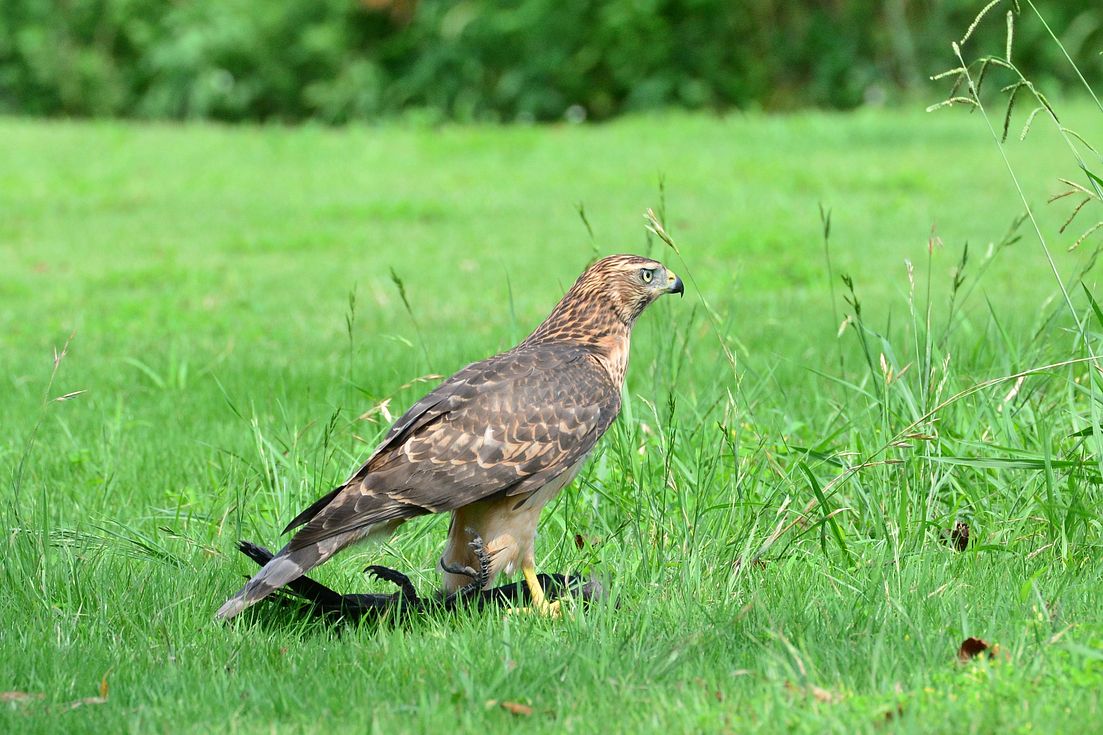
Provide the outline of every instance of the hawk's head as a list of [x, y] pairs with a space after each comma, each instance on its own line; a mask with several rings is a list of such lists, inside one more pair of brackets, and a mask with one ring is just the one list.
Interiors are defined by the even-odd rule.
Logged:
[[682, 280], [658, 261], [633, 255], [614, 255], [597, 260], [581, 275], [545, 320], [522, 344], [526, 345], [546, 341], [570, 341], [599, 346], [603, 350], [624, 351], [633, 323], [646, 307], [663, 294], [672, 293], [683, 294]]
[[592, 264], [582, 275], [572, 289], [580, 296], [608, 304], [625, 323], [630, 324], [641, 314], [644, 309], [661, 295], [669, 293], [683, 294], [684, 288], [680, 278], [658, 261], [634, 255], [622, 255], [607, 256]]

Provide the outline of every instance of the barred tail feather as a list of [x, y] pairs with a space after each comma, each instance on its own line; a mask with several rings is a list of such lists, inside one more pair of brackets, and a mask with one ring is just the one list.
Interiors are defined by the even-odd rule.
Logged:
[[300, 545], [302, 533], [297, 536], [257, 572], [238, 593], [224, 603], [216, 613], [215, 618], [221, 620], [233, 617], [286, 584], [302, 576], [315, 567], [323, 563], [340, 550], [360, 541], [385, 538], [401, 523], [401, 518], [364, 526]]
[[319, 543], [289, 552], [285, 549], [263, 566], [259, 572], [251, 578], [239, 592], [223, 604], [216, 613], [216, 619], [228, 619], [237, 615], [247, 608], [263, 599], [277, 589], [299, 577], [328, 558], [336, 549], [325, 552]]

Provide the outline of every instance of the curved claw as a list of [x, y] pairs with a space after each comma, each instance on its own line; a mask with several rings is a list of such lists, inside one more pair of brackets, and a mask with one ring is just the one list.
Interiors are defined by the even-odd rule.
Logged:
[[479, 563], [478, 575], [474, 577], [472, 585], [478, 584], [477, 590], [481, 590], [486, 588], [490, 581], [490, 574], [491, 556], [486, 547], [485, 543], [480, 535], [469, 528], [468, 531], [472, 536], [472, 540], [468, 543], [469, 547], [475, 555]]
[[472, 581], [445, 598], [445, 603], [451, 603], [481, 594], [488, 585], [490, 580], [490, 574], [491, 554], [487, 551], [485, 543], [479, 534], [471, 529], [465, 529], [472, 535], [472, 539], [468, 544], [479, 564], [479, 570], [466, 566], [450, 565], [441, 559], [440, 566], [443, 571], [469, 577]]
[[465, 576], [473, 580], [478, 579], [479, 572], [468, 566], [454, 565], [446, 562], [442, 556], [438, 563], [439, 568], [443, 571], [450, 574]]
[[403, 598], [408, 601], [413, 602], [419, 602], [420, 600], [416, 589], [408, 576], [394, 569], [379, 565], [371, 565], [365, 568], [364, 572], [384, 581], [390, 582], [398, 587]]

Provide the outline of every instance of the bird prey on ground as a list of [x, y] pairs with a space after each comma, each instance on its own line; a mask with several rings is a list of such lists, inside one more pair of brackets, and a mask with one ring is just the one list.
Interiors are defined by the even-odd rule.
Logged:
[[474, 578], [479, 553], [490, 554], [489, 585], [500, 574], [522, 572], [536, 610], [550, 615], [557, 611], [547, 602], [535, 570], [534, 543], [540, 511], [578, 472], [586, 457], [619, 413], [632, 327], [644, 309], [664, 293], [683, 293], [683, 281], [657, 261], [632, 255], [613, 255], [597, 261], [581, 275], [543, 323], [515, 348], [461, 369], [418, 402], [396, 422], [368, 460], [344, 483], [309, 506], [290, 522], [284, 532], [302, 526], [287, 545], [218, 610], [216, 617], [229, 619], [355, 542], [385, 537], [406, 520], [431, 513], [453, 513], [441, 564], [446, 592], [455, 592]]

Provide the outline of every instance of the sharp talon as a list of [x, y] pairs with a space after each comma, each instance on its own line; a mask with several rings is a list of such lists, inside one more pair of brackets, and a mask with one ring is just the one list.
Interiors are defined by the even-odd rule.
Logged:
[[466, 565], [462, 566], [449, 563], [442, 556], [437, 564], [442, 571], [452, 574], [465, 576], [471, 579], [473, 586], [477, 584], [480, 589], [486, 586], [489, 580], [489, 569], [491, 562], [491, 558], [480, 535], [469, 529], [465, 529], [474, 536], [468, 545], [475, 555], [479, 565], [478, 570]]
[[469, 547], [475, 555], [479, 564], [479, 571], [472, 584], [473, 585], [477, 584], [479, 590], [486, 588], [490, 581], [490, 573], [491, 557], [481, 536], [470, 528], [466, 530], [472, 534], [472, 540], [468, 543]]
[[465, 576], [473, 580], [477, 579], [479, 573], [471, 567], [467, 566], [454, 565], [446, 562], [442, 556], [438, 564], [441, 570], [451, 574]]
[[384, 566], [376, 565], [372, 565], [365, 568], [364, 572], [373, 576], [381, 580], [389, 582], [399, 587], [401, 593], [404, 598], [411, 601], [418, 601], [419, 597], [413, 584], [408, 576], [398, 571]]
[[442, 571], [468, 577], [472, 581], [445, 597], [445, 604], [452, 605], [463, 600], [479, 595], [488, 587], [490, 580], [490, 571], [491, 557], [481, 536], [470, 527], [465, 529], [472, 537], [468, 545], [475, 556], [479, 566], [478, 570], [465, 566], [452, 565], [445, 561], [443, 557], [439, 560], [439, 565]]

